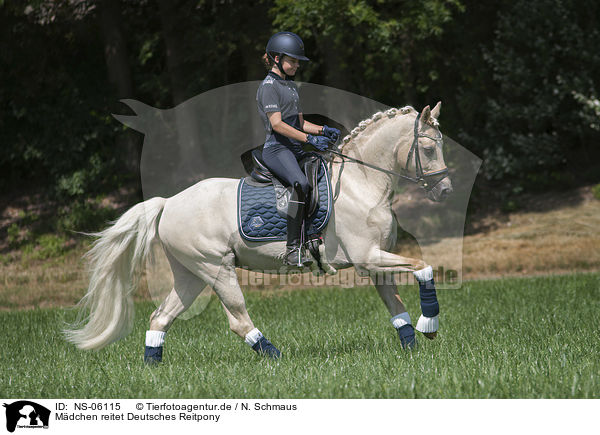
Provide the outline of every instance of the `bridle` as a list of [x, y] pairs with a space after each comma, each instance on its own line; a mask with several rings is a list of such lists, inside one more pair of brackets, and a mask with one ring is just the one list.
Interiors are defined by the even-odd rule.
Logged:
[[[435, 141], [437, 146], [443, 144], [443, 138], [441, 133], [436, 137], [430, 136], [419, 131], [419, 123], [421, 114], [419, 113], [416, 118], [414, 126], [414, 136], [413, 141], [407, 156], [406, 165], [404, 169], [404, 174], [388, 170], [365, 162], [343, 154], [334, 150], [329, 149], [327, 151], [346, 159], [373, 169], [411, 181], [417, 184], [428, 192], [434, 189], [437, 184], [443, 179], [449, 175], [447, 166], [442, 169], [425, 173], [422, 168], [419, 150], [419, 138], [425, 137]], [[413, 177], [406, 175], [413, 153], [415, 161], [415, 176]], [[433, 177], [439, 177], [432, 183], [427, 181]]]

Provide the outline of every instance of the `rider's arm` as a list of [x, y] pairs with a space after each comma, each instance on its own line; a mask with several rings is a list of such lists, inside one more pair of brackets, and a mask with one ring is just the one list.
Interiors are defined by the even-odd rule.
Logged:
[[323, 127], [312, 123], [308, 121], [304, 120], [303, 115], [302, 113], [299, 113], [300, 127], [304, 132], [316, 135], [323, 135]]
[[307, 142], [307, 134], [302, 132], [298, 130], [286, 123], [282, 121], [281, 116], [281, 112], [268, 112], [267, 115], [274, 131], [287, 137], [297, 140], [301, 142]]

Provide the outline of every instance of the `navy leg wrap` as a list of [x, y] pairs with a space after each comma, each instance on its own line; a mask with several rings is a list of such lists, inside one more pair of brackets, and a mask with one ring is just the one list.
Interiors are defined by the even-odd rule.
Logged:
[[400, 339], [402, 348], [405, 349], [413, 349], [416, 345], [416, 341], [414, 329], [411, 324], [406, 324], [401, 327], [397, 329], [398, 334]]
[[259, 355], [264, 355], [269, 357], [273, 359], [277, 359], [281, 357], [280, 351], [267, 339], [263, 335], [251, 348], [256, 351]]
[[156, 364], [162, 362], [162, 356], [163, 348], [162, 346], [158, 347], [145, 346], [144, 362], [147, 364]]
[[434, 281], [433, 279], [423, 283], [419, 282], [419, 286], [421, 303], [421, 308], [422, 312], [425, 317], [433, 318], [439, 314], [439, 305], [436, 294]]

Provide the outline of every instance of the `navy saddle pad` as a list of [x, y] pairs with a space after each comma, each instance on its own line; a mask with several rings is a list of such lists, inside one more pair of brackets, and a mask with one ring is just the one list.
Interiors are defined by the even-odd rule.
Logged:
[[[237, 216], [239, 233], [245, 239], [251, 241], [274, 241], [287, 240], [287, 220], [277, 212], [275, 190], [273, 184], [260, 184], [246, 177], [240, 180], [238, 187]], [[332, 208], [332, 194], [329, 176], [325, 162], [321, 160], [318, 178], [319, 200], [319, 207], [305, 224], [307, 236], [320, 233], [328, 223]]]

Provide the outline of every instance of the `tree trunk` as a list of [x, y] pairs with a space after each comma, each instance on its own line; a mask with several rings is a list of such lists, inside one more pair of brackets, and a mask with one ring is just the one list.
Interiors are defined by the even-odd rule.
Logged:
[[187, 97], [186, 92], [188, 78], [185, 69], [185, 43], [182, 32], [185, 26], [181, 25], [182, 20], [177, 11], [182, 2], [177, 2], [166, 0], [158, 0], [163, 37], [165, 42], [166, 50], [166, 61], [170, 79], [172, 95], [172, 101], [175, 106], [184, 101]]
[[[158, 0], [162, 31], [166, 49], [166, 61], [170, 79], [173, 105], [179, 105], [192, 96], [187, 96], [188, 77], [185, 62], [185, 45], [184, 30], [187, 19], [181, 11], [186, 1], [180, 1]], [[206, 156], [208, 144], [203, 143], [202, 127], [200, 114], [194, 112], [194, 105], [189, 103], [177, 109], [175, 115], [177, 143], [170, 146], [176, 146], [180, 157], [177, 165], [179, 173], [185, 174], [186, 179], [192, 179], [198, 181], [207, 177], [206, 162]], [[200, 71], [201, 74], [209, 71]]]
[[[113, 86], [118, 100], [133, 97], [133, 87], [126, 43], [122, 30], [119, 0], [101, 0], [99, 4], [99, 18], [104, 44], [104, 52], [109, 81]], [[123, 161], [127, 170], [137, 172], [139, 168], [140, 154], [140, 142], [138, 136], [128, 132], [116, 137], [116, 147], [123, 150]]]

